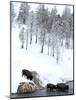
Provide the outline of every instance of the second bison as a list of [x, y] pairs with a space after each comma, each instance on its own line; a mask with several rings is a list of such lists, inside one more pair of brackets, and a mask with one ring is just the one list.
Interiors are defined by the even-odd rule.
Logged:
[[56, 85], [49, 83], [47, 85], [47, 90], [53, 91], [56, 90]]
[[69, 86], [64, 83], [58, 83], [57, 86], [57, 90], [60, 91], [68, 91], [69, 90]]

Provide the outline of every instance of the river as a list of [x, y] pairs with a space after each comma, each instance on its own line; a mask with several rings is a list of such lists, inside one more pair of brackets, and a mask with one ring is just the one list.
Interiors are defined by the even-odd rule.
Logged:
[[58, 96], [69, 95], [73, 95], [74, 93], [74, 82], [72, 81], [68, 82], [65, 84], [69, 85], [69, 90], [65, 92], [57, 91], [50, 91], [52, 92], [48, 91], [47, 90], [47, 89], [38, 90], [34, 92], [30, 93], [20, 94], [15, 93], [11, 93], [11, 98], [25, 98], [38, 97], [43, 97], [54, 96]]

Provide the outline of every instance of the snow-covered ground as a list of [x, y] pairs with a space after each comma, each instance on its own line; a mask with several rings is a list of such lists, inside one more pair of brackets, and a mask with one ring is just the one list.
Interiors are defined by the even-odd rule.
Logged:
[[57, 64], [55, 58], [51, 56], [48, 56], [47, 53], [47, 48], [45, 45], [44, 50], [44, 54], [42, 54], [40, 53], [41, 47], [39, 44], [35, 44], [35, 38], [33, 35], [33, 41], [31, 46], [29, 43], [28, 48], [27, 52], [26, 49], [21, 49], [21, 43], [19, 39], [19, 31], [21, 30], [16, 27], [12, 28], [12, 34], [11, 32], [12, 40], [12, 68], [11, 66], [12, 74], [11, 72], [12, 76], [12, 88], [11, 88], [13, 93], [17, 91], [17, 88], [20, 82], [25, 81], [29, 81], [23, 77], [22, 77], [21, 73], [22, 69], [27, 69], [32, 71], [36, 71], [38, 72], [43, 83], [45, 85], [49, 82], [56, 84], [56, 83], [61, 82], [65, 82], [69, 80], [73, 80], [73, 50], [71, 49], [64, 49], [63, 52], [63, 57], [62, 61], [59, 61], [61, 62]]

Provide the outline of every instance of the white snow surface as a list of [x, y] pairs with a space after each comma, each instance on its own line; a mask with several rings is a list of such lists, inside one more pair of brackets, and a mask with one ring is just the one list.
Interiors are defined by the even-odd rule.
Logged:
[[[62, 53], [63, 52], [61, 56], [64, 56], [60, 58], [62, 59], [61, 60], [57, 65], [55, 58], [49, 55], [48, 57], [47, 52], [47, 46], [44, 47], [44, 52], [42, 55], [40, 52], [41, 48], [40, 44], [35, 44], [35, 36], [33, 36], [33, 41], [31, 46], [29, 43], [28, 48], [27, 52], [26, 49], [21, 49], [21, 40], [20, 42], [19, 37], [20, 27], [19, 29], [16, 25], [13, 29], [12, 27], [11, 38], [12, 36], [12, 53], [11, 58], [12, 56], [11, 71], [12, 71], [11, 76], [12, 76], [11, 79], [12, 83], [11, 84], [11, 92], [13, 93], [17, 92], [17, 88], [20, 82], [28, 81], [30, 80], [28, 80], [24, 77], [22, 77], [22, 73], [21, 75], [22, 69], [27, 69], [31, 71], [37, 71], [39, 74], [44, 86], [48, 83], [50, 82], [51, 83], [57, 84], [59, 82], [65, 82], [69, 80], [73, 80], [73, 50], [71, 49], [61, 49]], [[25, 45], [26, 47], [26, 44]]]

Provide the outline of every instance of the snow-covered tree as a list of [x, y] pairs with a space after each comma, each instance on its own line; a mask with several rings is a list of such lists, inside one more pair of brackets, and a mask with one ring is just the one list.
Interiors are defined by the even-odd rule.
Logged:
[[24, 44], [26, 44], [26, 51], [28, 48], [28, 36], [29, 34], [28, 29], [26, 25], [23, 25], [20, 31], [19, 38], [21, 42], [22, 46], [21, 44], [21, 48], [24, 48]]
[[35, 43], [37, 43], [38, 39], [38, 27], [36, 25], [36, 38]]
[[60, 52], [59, 46], [60, 48], [61, 44], [60, 46], [61, 42], [61, 40], [60, 42], [63, 31], [63, 25], [60, 15], [56, 15], [56, 18], [54, 23], [53, 24], [51, 32], [52, 32], [52, 36], [51, 43], [53, 52], [53, 56], [54, 56], [54, 52], [56, 49], [56, 58], [58, 64]]
[[28, 29], [26, 29], [26, 51], [28, 48]]
[[34, 21], [35, 31], [35, 38], [36, 36], [35, 42], [37, 45], [38, 39], [38, 34], [39, 26], [38, 17], [38, 13], [36, 12], [34, 17]]
[[28, 31], [27, 30], [28, 26], [28, 22], [29, 18], [28, 20], [29, 16], [29, 8], [30, 8], [28, 4], [29, 3], [21, 3], [19, 11], [18, 18], [17, 17], [18, 24], [21, 24], [22, 28], [20, 32], [20, 36], [19, 37], [21, 38], [22, 44], [22, 48], [24, 48], [24, 42], [26, 42], [26, 49], [27, 51], [28, 43]]
[[73, 19], [70, 8], [69, 7], [65, 7], [64, 11], [63, 12], [62, 18], [63, 20], [64, 26], [63, 26], [66, 40], [66, 46], [68, 49], [69, 45], [70, 41], [69, 43], [70, 37], [72, 37], [73, 34], [72, 33], [73, 25], [72, 27], [73, 23]]
[[21, 48], [24, 48], [24, 44], [25, 40], [24, 35], [25, 37], [24, 27], [22, 27], [22, 29], [20, 31], [19, 38], [21, 42], [22, 43]]
[[15, 3], [11, 2], [11, 13], [10, 11], [11, 15], [11, 22], [13, 23], [15, 19], [16, 15], [14, 4]]
[[[48, 39], [47, 43], [48, 49], [48, 56], [49, 54], [49, 48], [51, 45], [50, 41], [51, 43], [51, 39], [54, 39], [50, 37], [52, 37], [52, 36], [51, 32], [52, 34], [51, 30], [52, 32], [52, 27], [55, 22], [57, 10], [55, 6], [53, 9], [52, 7], [51, 13], [48, 13], [49, 15], [47, 27], [48, 35]], [[54, 55], [54, 46], [53, 48], [53, 57]]]
[[39, 39], [40, 41], [42, 46], [41, 47], [41, 53], [43, 53], [44, 46], [45, 38], [47, 31], [47, 27], [48, 17], [48, 13], [47, 8], [46, 10], [44, 5], [39, 5], [37, 12], [37, 21], [40, 29], [40, 33], [39, 36], [40, 34]]
[[34, 20], [34, 12], [32, 10], [29, 15], [29, 19], [30, 29], [30, 44], [32, 44], [32, 36], [33, 32]]
[[30, 8], [28, 4], [29, 3], [21, 3], [18, 16], [17, 20], [19, 24], [26, 24], [27, 22], [28, 17], [29, 13], [29, 8]]

